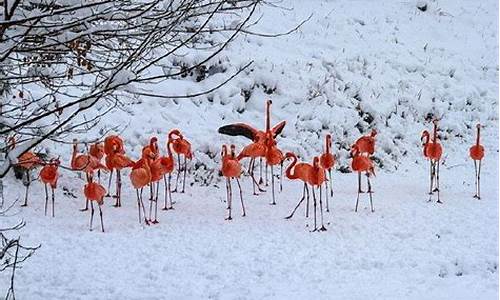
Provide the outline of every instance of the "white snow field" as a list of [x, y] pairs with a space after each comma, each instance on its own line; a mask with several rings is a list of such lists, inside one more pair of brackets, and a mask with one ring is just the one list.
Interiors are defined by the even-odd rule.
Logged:
[[[493, 0], [477, 1], [427, 1], [426, 12], [417, 10], [417, 1], [296, 1], [280, 1], [279, 6], [260, 10], [262, 18], [252, 31], [264, 33], [285, 32], [312, 14], [311, 18], [296, 32], [277, 38], [242, 35], [218, 58], [227, 70], [225, 74], [215, 74], [199, 83], [190, 78], [171, 80], [149, 87], [151, 91], [172, 95], [206, 90], [221, 82], [240, 66], [253, 59], [252, 72], [246, 72], [208, 96], [176, 101], [141, 98], [110, 114], [102, 123], [102, 127], [116, 126], [126, 141], [127, 154], [136, 159], [151, 135], [158, 135], [163, 146], [168, 131], [177, 126], [193, 144], [195, 157], [185, 194], [174, 194], [175, 211], [160, 211], [160, 224], [147, 227], [138, 224], [135, 194], [125, 176], [122, 208], [114, 208], [109, 197], [104, 206], [105, 234], [99, 231], [99, 219], [95, 218], [94, 231], [88, 231], [89, 213], [77, 210], [85, 203], [81, 192], [84, 181], [74, 174], [62, 169], [56, 197], [56, 218], [43, 215], [44, 193], [41, 183], [33, 183], [29, 208], [15, 207], [10, 218], [0, 220], [9, 224], [23, 218], [28, 223], [21, 233], [24, 244], [43, 245], [16, 275], [16, 296], [22, 299], [498, 299], [498, 2]], [[278, 205], [270, 206], [270, 192], [253, 197], [249, 177], [242, 178], [248, 216], [242, 219], [237, 192], [234, 199], [234, 221], [225, 221], [224, 185], [217, 173], [221, 143], [235, 143], [240, 150], [249, 140], [217, 135], [217, 127], [240, 120], [264, 128], [264, 99], [273, 99], [272, 123], [287, 119], [287, 125], [277, 144], [282, 150], [295, 152], [308, 161], [322, 149], [324, 135], [331, 132], [339, 162], [334, 173], [335, 196], [331, 203], [332, 211], [325, 214], [327, 232], [312, 232], [312, 217], [305, 219], [303, 207], [292, 220], [283, 220], [300, 198], [301, 183], [283, 180], [284, 191], [277, 194]], [[345, 173], [349, 163], [349, 145], [372, 128], [377, 128], [377, 177], [373, 180], [375, 213], [370, 212], [366, 194], [362, 195], [359, 212], [354, 212], [357, 174]], [[420, 134], [434, 116], [440, 118], [440, 137], [445, 150], [441, 172], [442, 205], [428, 201], [428, 162], [422, 157]], [[483, 124], [482, 142], [486, 149], [482, 173], [482, 200], [474, 200], [474, 167], [467, 150], [474, 143], [476, 122]], [[24, 186], [10, 175], [5, 181], [5, 199], [23, 198]], [[69, 164], [71, 148], [45, 144], [50, 155], [61, 155], [65, 165]], [[190, 53], [183, 58], [187, 61], [202, 58]], [[70, 189], [78, 198], [63, 194], [63, 188]], [[97, 130], [87, 133], [97, 137]]]

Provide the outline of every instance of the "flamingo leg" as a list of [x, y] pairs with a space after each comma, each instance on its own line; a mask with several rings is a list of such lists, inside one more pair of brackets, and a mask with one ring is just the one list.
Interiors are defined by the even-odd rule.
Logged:
[[183, 187], [181, 193], [185, 193], [185, 187], [187, 171], [187, 159], [185, 155], [184, 157], [184, 172], [183, 183]]
[[121, 201], [121, 192], [122, 184], [121, 175], [121, 171], [119, 170], [117, 170], [118, 185], [118, 189], [116, 193], [117, 193], [117, 201], [118, 207], [120, 207], [122, 206]]
[[154, 183], [152, 181], [149, 185], [150, 187], [150, 191], [149, 208], [149, 221], [152, 221], [152, 215], [153, 199], [153, 187]]
[[101, 207], [101, 205], [98, 205], [100, 217], [101, 227], [102, 232], [105, 232], [103, 222], [103, 215]]
[[113, 169], [111, 169], [110, 172], [109, 181], [108, 179], [108, 184], [107, 193], [105, 197], [111, 197], [110, 192], [111, 185], [113, 174]]
[[45, 216], [47, 216], [47, 212], [48, 200], [48, 195], [47, 184], [44, 184], [45, 190], [45, 207], [44, 205]]
[[272, 201], [271, 205], [276, 205], [275, 197], [274, 180], [273, 166], [272, 165], [270, 166], [271, 172], [271, 176], [272, 192]]
[[263, 184], [264, 183], [263, 179], [263, 175], [262, 160], [262, 156], [260, 159], [259, 169], [260, 167], [260, 176], [258, 184], [259, 182], [259, 184]]
[[169, 173], [168, 180], [168, 191], [170, 202], [169, 210], [170, 209], [174, 209], [173, 204], [174, 202], [172, 201], [171, 182], [171, 173]]
[[303, 188], [303, 192], [302, 197], [291, 213], [291, 214], [284, 218], [287, 219], [291, 219], [296, 211], [300, 206], [303, 201], [305, 200], [306, 196], [306, 188], [307, 184], [304, 182]]
[[433, 189], [434, 185], [435, 169], [435, 164], [431, 159], [430, 162], [430, 184], [429, 197], [428, 202], [430, 202], [432, 201]]
[[98, 176], [98, 182], [100, 185], [101, 172], [100, 168], [97, 172]]
[[440, 162], [439, 160], [436, 162], [437, 166], [436, 178], [437, 188], [438, 198], [437, 203], [442, 203], [442, 201], [440, 199], [440, 191], [439, 180], [440, 166]]
[[89, 227], [90, 225], [90, 229], [88, 230], [92, 231], [93, 229], [93, 221], [94, 211], [93, 202], [90, 203], [91, 207], [91, 212], [90, 223]]
[[255, 186], [256, 186], [258, 191], [261, 192], [265, 192], [265, 190], [260, 187], [260, 185], [255, 178], [254, 172], [255, 164], [255, 158], [252, 158], [253, 162], [252, 161], [252, 166], [251, 170], [252, 170], [251, 176], [254, 188], [254, 195], [258, 195], [255, 191]]
[[314, 216], [314, 229], [312, 230], [313, 232], [318, 230], [317, 225], [317, 212], [316, 214], [317, 207], [317, 203], [315, 195], [314, 186], [313, 184], [312, 188], [313, 200]]
[[228, 211], [228, 218], [227, 216], [226, 220], [232, 220], [231, 214], [232, 206], [232, 195], [231, 182], [229, 177], [227, 178], [228, 192], [228, 207], [227, 205]]
[[[116, 178], [115, 191], [116, 195], [112, 197], [116, 198], [115, 199], [115, 204], [112, 206], [117, 207], [119, 207], [119, 185], [119, 171], [117, 168], [116, 173]], [[111, 179], [111, 176], [110, 177]]]
[[334, 194], [333, 187], [332, 174], [332, 170], [330, 169], [327, 171], [329, 172], [330, 188], [330, 195], [333, 199]]
[[180, 179], [181, 165], [180, 154], [177, 154], [178, 159], [178, 163], [177, 166], [178, 166], [177, 170], [177, 174], [176, 183], [175, 187], [173, 191], [174, 193], [177, 192], [179, 177]]
[[360, 193], [364, 193], [363, 189], [362, 191], [361, 180], [361, 173], [358, 173], [358, 192]]
[[[325, 226], [324, 227], [323, 214], [322, 196], [322, 185], [320, 185], [318, 186], [319, 192], [319, 200], [320, 210], [321, 226], [319, 230], [321, 231], [325, 231], [327, 230]], [[328, 193], [327, 191], [326, 193]]]
[[477, 193], [478, 199], [481, 199], [480, 194], [480, 178], [481, 168], [482, 160], [479, 160], [478, 170], [477, 179]]
[[256, 192], [255, 185], [256, 187], [256, 181], [253, 174], [254, 170], [253, 171], [254, 166], [255, 158], [251, 158], [249, 164], [248, 170], [249, 172], [250, 177], [251, 175], [252, 181], [253, 191], [253, 195], [259, 195]]
[[136, 189], [137, 196], [138, 212], [138, 218], [140, 224], [141, 222], [141, 214], [140, 209], [141, 211], [140, 200], [139, 189]]
[[145, 224], [149, 226], [150, 225], [148, 219], [147, 221], [145, 207], [143, 203], [142, 194], [143, 188], [141, 188], [140, 197], [140, 206], [142, 206], [143, 215], [145, 223]]
[[[330, 180], [325, 180], [325, 185], [324, 183], [325, 189], [326, 205], [326, 212], [327, 212], [331, 211], [329, 209], [329, 198], [328, 193], [329, 195], [328, 185], [328, 181]], [[325, 177], [326, 179], [326, 171], [324, 171]], [[321, 190], [321, 185], [320, 188]]]
[[166, 174], [164, 174], [163, 177], [165, 189], [164, 196], [164, 208], [163, 206], [162, 210], [168, 210], [167, 204], [168, 198], [168, 187], [167, 183]]
[[280, 192], [282, 192], [282, 185], [283, 169], [283, 161], [281, 161], [280, 166]]
[[269, 166], [267, 162], [266, 161], [265, 174], [265, 186], [267, 187], [269, 185], [268, 178], [268, 166]]
[[235, 178], [238, 185], [239, 190], [240, 194], [240, 198], [242, 209], [242, 215], [243, 217], [246, 216], [245, 206], [244, 205], [242, 191], [240, 182], [238, 178]]
[[153, 224], [157, 224], [160, 222], [157, 219], [158, 203], [158, 198], [160, 182], [158, 181], [157, 180], [156, 187], [156, 193], [154, 203], [155, 201], [155, 217], [153, 221]]
[[50, 188], [52, 189], [52, 217], [55, 217], [55, 192], [54, 188]]
[[[358, 189], [357, 198], [355, 208], [355, 212], [357, 212], [359, 201], [360, 193], [361, 193], [360, 189]], [[358, 174], [358, 186], [360, 186], [361, 177], [361, 173], [359, 172], [358, 171], [359, 176]]]
[[24, 204], [20, 205], [23, 207], [26, 207], [28, 204], [28, 195], [30, 183], [31, 180], [30, 179], [29, 171], [30, 170], [26, 169], [26, 176], [27, 180], [25, 192], [25, 199]]
[[373, 214], [374, 210], [372, 198], [372, 190], [371, 186], [370, 177], [369, 173], [367, 173], [367, 180], [368, 190], [370, 202], [371, 211]]
[[307, 193], [306, 200], [306, 204], [305, 217], [307, 218], [309, 217], [309, 213], [310, 197], [309, 190], [306, 183], [305, 182], [306, 195]]

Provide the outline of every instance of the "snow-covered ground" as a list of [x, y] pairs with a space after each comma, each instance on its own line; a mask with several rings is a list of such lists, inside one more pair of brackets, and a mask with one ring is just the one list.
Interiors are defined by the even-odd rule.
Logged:
[[[30, 208], [17, 208], [9, 222], [23, 218], [28, 222], [22, 236], [26, 243], [43, 244], [36, 254], [17, 275], [17, 294], [20, 299], [201, 299], [317, 298], [322, 299], [497, 299], [498, 293], [498, 3], [494, 1], [451, 1], [428, 1], [427, 12], [418, 11], [415, 1], [283, 1], [279, 5], [291, 9], [273, 8], [261, 11], [263, 17], [254, 31], [269, 33], [284, 32], [313, 13], [312, 18], [296, 32], [280, 38], [241, 36], [219, 58], [229, 72], [254, 59], [253, 71], [243, 74], [208, 97], [176, 101], [141, 99], [111, 114], [101, 125], [119, 126], [129, 153], [134, 159], [152, 134], [158, 135], [162, 143], [169, 129], [179, 127], [194, 145], [196, 170], [191, 174], [186, 195], [173, 194], [177, 202], [175, 211], [161, 212], [160, 224], [146, 228], [138, 224], [134, 193], [125, 179], [123, 208], [113, 208], [109, 199], [104, 208], [105, 233], [87, 231], [88, 213], [79, 212], [83, 180], [63, 169], [57, 194], [56, 218], [43, 217], [43, 189], [38, 182], [32, 190]], [[276, 206], [268, 205], [270, 192], [258, 197], [251, 196], [251, 182], [245, 177], [243, 186], [249, 216], [239, 217], [239, 202], [234, 200], [235, 221], [225, 222], [224, 186], [217, 179], [218, 153], [223, 142], [232, 142], [241, 148], [248, 140], [219, 136], [216, 129], [221, 125], [235, 121], [246, 121], [262, 129], [264, 104], [266, 98], [273, 99], [273, 123], [287, 119], [287, 125], [277, 144], [285, 151], [295, 151], [308, 161], [321, 150], [324, 134], [332, 133], [340, 167], [349, 165], [348, 146], [363, 133], [377, 127], [377, 176], [374, 180], [375, 213], [369, 213], [365, 194], [359, 212], [354, 212], [357, 175], [335, 171], [333, 211], [326, 216], [328, 232], [310, 233], [312, 219], [305, 220], [302, 209], [291, 221], [283, 219], [296, 203], [301, 193], [301, 183], [285, 181]], [[420, 134], [432, 116], [440, 117], [441, 136], [445, 151], [441, 187], [444, 204], [427, 203], [428, 163], [421, 157]], [[481, 201], [471, 198], [474, 191], [473, 163], [468, 159], [468, 149], [474, 141], [474, 126], [479, 121], [485, 126], [482, 140], [487, 152], [483, 165]], [[166, 94], [181, 94], [183, 89], [193, 92], [207, 89], [222, 81], [227, 74], [216, 74], [197, 84], [189, 79], [166, 81], [150, 89]], [[23, 195], [23, 185], [7, 177], [5, 192], [9, 200]], [[70, 148], [47, 146], [53, 155], [62, 155], [68, 165]], [[73, 190], [78, 199], [63, 195], [62, 187]], [[242, 92], [250, 94], [246, 102]]]

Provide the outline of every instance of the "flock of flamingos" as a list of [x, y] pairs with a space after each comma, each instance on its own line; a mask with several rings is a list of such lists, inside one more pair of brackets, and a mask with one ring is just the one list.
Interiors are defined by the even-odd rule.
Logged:
[[[188, 163], [192, 158], [191, 144], [177, 128], [169, 132], [166, 147], [167, 156], [161, 156], [157, 137], [152, 137], [148, 145], [143, 146], [140, 160], [135, 161], [125, 155], [124, 141], [118, 135], [110, 135], [101, 142], [91, 145], [87, 154], [78, 153], [78, 142], [74, 139], [70, 170], [85, 173], [86, 181], [83, 190], [86, 200], [84, 211], [88, 210], [90, 205], [90, 231], [93, 227], [94, 201], [99, 209], [101, 229], [104, 233], [102, 206], [104, 197], [109, 196], [113, 173], [116, 173], [116, 184], [115, 207], [121, 207], [121, 170], [130, 169], [129, 178], [136, 191], [139, 223], [143, 220], [148, 225], [158, 223], [158, 202], [160, 182], [164, 181], [164, 201], [163, 210], [173, 209], [172, 192], [184, 193]], [[303, 202], [306, 201], [305, 216], [309, 216], [310, 188], [312, 192], [314, 220], [314, 231], [326, 231], [323, 221], [323, 201], [322, 190], [324, 185], [326, 198], [325, 209], [329, 211], [328, 195], [333, 198], [332, 173], [336, 158], [331, 152], [332, 135], [326, 134], [324, 153], [314, 157], [312, 163], [298, 162], [297, 156], [291, 152], [283, 153], [277, 146], [276, 139], [286, 124], [284, 120], [271, 128], [270, 119], [272, 103], [269, 99], [266, 103], [266, 127], [264, 131], [257, 130], [247, 124], [239, 123], [227, 125], [219, 128], [219, 133], [234, 136], [243, 136], [253, 141], [237, 154], [235, 145], [222, 145], [221, 154], [222, 159], [221, 174], [226, 179], [227, 215], [226, 220], [232, 220], [232, 179], [237, 182], [241, 204], [242, 216], [246, 215], [240, 181], [242, 173], [241, 159], [249, 158], [247, 172], [253, 183], [253, 194], [258, 195], [257, 191], [266, 192], [263, 188], [262, 162], [265, 161], [265, 185], [268, 185], [268, 167], [271, 171], [272, 205], [276, 204], [274, 167], [280, 166], [282, 171], [284, 161], [291, 160], [285, 172], [286, 177], [291, 180], [300, 180], [303, 184], [302, 197], [287, 219], [291, 218]], [[29, 172], [38, 166], [42, 166], [38, 177], [45, 185], [45, 215], [47, 215], [49, 197], [48, 186], [51, 190], [52, 217], [54, 216], [55, 192], [59, 175], [60, 160], [56, 157], [45, 162], [32, 152], [26, 152], [18, 158], [17, 165], [26, 172], [28, 180], [23, 207], [28, 205]], [[370, 177], [375, 175], [374, 165], [371, 158], [375, 151], [375, 140], [377, 132], [373, 129], [370, 134], [359, 138], [351, 147], [351, 169], [358, 174], [358, 187], [355, 211], [357, 211], [360, 193], [364, 193], [361, 185], [362, 173], [366, 175], [371, 211], [374, 212]], [[437, 191], [437, 202], [441, 204], [439, 185], [439, 166], [443, 150], [438, 138], [438, 122], [434, 119], [432, 136], [426, 129], [422, 134], [423, 156], [430, 161], [430, 177], [429, 202], [433, 195]], [[470, 149], [470, 154], [475, 166], [475, 198], [480, 199], [480, 183], [481, 161], [484, 155], [484, 148], [480, 143], [480, 124], [477, 124], [477, 141]], [[148, 216], [142, 197], [144, 188], [149, 188], [150, 192]], [[100, 183], [101, 171], [110, 172], [108, 186], [108, 190]], [[260, 163], [260, 180], [256, 179], [254, 171], [257, 159]], [[177, 174], [175, 188], [171, 190], [171, 177], [175, 169]], [[10, 149], [15, 148], [15, 138], [9, 138]], [[317, 212], [319, 208], [321, 227], [317, 223]], [[174, 152], [178, 156], [175, 164]], [[178, 184], [182, 180], [182, 189]], [[282, 174], [279, 178], [281, 187]], [[96, 173], [98, 180], [93, 179]]]

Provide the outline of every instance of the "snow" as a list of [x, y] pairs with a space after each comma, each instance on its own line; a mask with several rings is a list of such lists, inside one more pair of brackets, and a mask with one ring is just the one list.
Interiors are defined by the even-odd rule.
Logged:
[[[99, 233], [97, 218], [94, 232], [88, 232], [88, 213], [81, 213], [83, 180], [63, 169], [56, 194], [56, 218], [43, 217], [44, 191], [40, 183], [32, 185], [30, 207], [16, 210], [7, 222], [23, 218], [28, 222], [21, 238], [27, 243], [43, 245], [17, 275], [17, 294], [20, 299], [66, 299], [70, 297], [86, 299], [237, 299], [317, 299], [498, 299], [498, 3], [494, 1], [285, 1], [273, 8], [260, 9], [261, 21], [250, 31], [268, 33], [286, 32], [313, 13], [313, 17], [296, 32], [276, 39], [242, 34], [209, 65], [219, 70], [197, 83], [194, 76], [171, 79], [146, 86], [124, 87], [123, 93], [132, 88], [162, 95], [193, 94], [216, 86], [252, 59], [252, 66], [220, 89], [206, 96], [175, 100], [141, 97], [121, 99], [121, 106], [104, 119], [100, 127], [85, 131], [78, 140], [91, 140], [110, 127], [125, 137], [127, 154], [136, 159], [151, 135], [157, 135], [163, 148], [168, 130], [179, 127], [192, 144], [195, 152], [186, 195], [173, 194], [177, 209], [160, 213], [160, 224], [146, 228], [138, 224], [135, 193], [125, 177], [122, 208], [113, 208], [111, 199], [105, 200], [104, 221], [107, 233]], [[220, 144], [233, 142], [239, 149], [249, 141], [242, 138], [217, 135], [217, 127], [233, 122], [246, 122], [264, 128], [264, 100], [273, 99], [272, 122], [288, 121], [278, 146], [309, 161], [322, 150], [324, 134], [331, 133], [339, 162], [335, 172], [333, 212], [326, 214], [328, 232], [311, 234], [312, 219], [305, 220], [301, 209], [291, 221], [283, 220], [297, 202], [301, 192], [301, 183], [286, 181], [276, 207], [269, 206], [270, 192], [257, 197], [251, 196], [251, 181], [244, 176], [243, 187], [248, 216], [241, 219], [236, 192], [233, 222], [224, 221], [224, 186], [218, 175]], [[359, 213], [354, 212], [357, 175], [340, 173], [349, 166], [349, 145], [372, 128], [377, 128], [377, 177], [373, 180], [375, 213], [369, 213], [366, 195], [362, 195]], [[440, 135], [445, 151], [441, 171], [443, 204], [427, 203], [428, 164], [421, 155], [420, 131], [431, 128], [429, 115], [440, 117]], [[467, 151], [475, 139], [475, 123], [483, 123], [482, 142], [486, 149], [482, 178], [482, 201], [474, 200], [474, 170]], [[23, 197], [24, 189], [12, 176], [4, 179], [6, 201]], [[69, 161], [71, 148], [46, 144], [40, 150]], [[204, 54], [186, 50], [186, 54], [175, 58], [189, 65], [204, 58]], [[136, 74], [122, 72], [112, 84], [121, 84]], [[89, 109], [84, 118], [92, 120], [97, 112]], [[424, 2], [428, 5], [425, 13], [416, 8]], [[77, 198], [63, 194], [63, 188], [69, 189]]]

